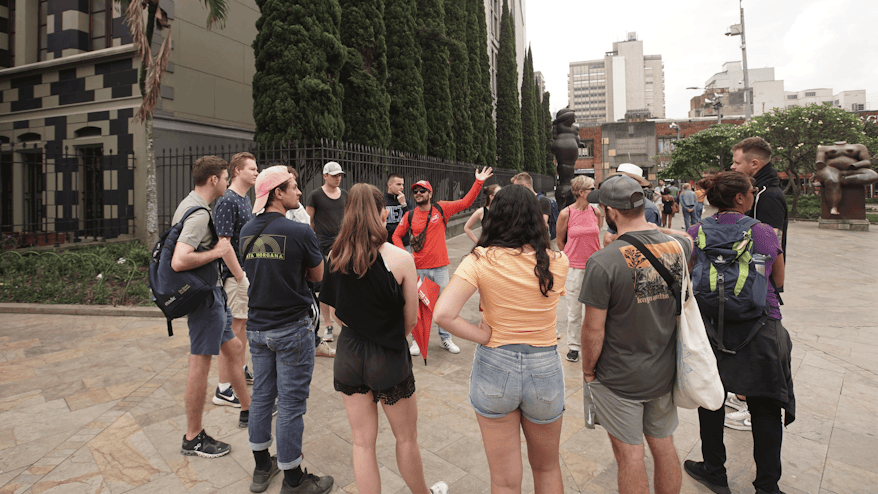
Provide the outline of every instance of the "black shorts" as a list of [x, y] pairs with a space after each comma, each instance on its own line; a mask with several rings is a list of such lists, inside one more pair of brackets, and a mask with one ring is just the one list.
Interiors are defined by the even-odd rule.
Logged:
[[412, 360], [407, 345], [403, 340], [398, 351], [384, 347], [372, 341], [353, 335], [353, 331], [343, 326], [338, 338], [336, 358], [334, 360], [334, 389], [347, 395], [372, 393], [374, 402], [382, 401], [386, 405], [392, 405], [399, 400], [411, 397], [415, 391], [415, 382], [412, 370]]

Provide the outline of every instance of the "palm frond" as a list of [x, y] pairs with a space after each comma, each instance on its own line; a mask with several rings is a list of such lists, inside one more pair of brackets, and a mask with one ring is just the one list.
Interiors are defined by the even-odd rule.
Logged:
[[160, 97], [161, 87], [161, 81], [166, 70], [171, 49], [171, 30], [169, 26], [166, 31], [166, 36], [156, 57], [150, 61], [146, 76], [146, 88], [142, 104], [134, 118], [134, 122], [146, 121], [153, 113]]
[[209, 11], [207, 22], [207, 29], [210, 30], [215, 24], [221, 29], [225, 27], [225, 23], [228, 12], [228, 4], [226, 0], [202, 0], [203, 3]]
[[149, 43], [146, 36], [143, 19], [143, 4], [138, 0], [130, 1], [124, 15], [124, 22], [128, 27], [132, 37], [136, 55], [141, 57], [144, 62], [148, 62], [151, 57], [151, 53]]

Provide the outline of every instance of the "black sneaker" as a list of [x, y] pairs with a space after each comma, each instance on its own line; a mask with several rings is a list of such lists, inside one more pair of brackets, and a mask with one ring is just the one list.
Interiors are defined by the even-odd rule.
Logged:
[[247, 365], [245, 365], [244, 368], [244, 373], [246, 382], [250, 385], [254, 384], [254, 376], [252, 372], [249, 369]]
[[245, 410], [247, 411], [241, 411], [239, 417], [239, 425], [238, 423], [239, 428], [248, 428], [249, 420], [249, 410]]
[[575, 362], [579, 360], [579, 351], [575, 350], [571, 350], [566, 354], [566, 359], [571, 362]]
[[708, 473], [704, 467], [704, 463], [687, 460], [684, 463], [684, 468], [688, 475], [715, 493], [720, 494], [731, 494], [727, 479], [725, 475], [716, 475]]
[[218, 441], [209, 436], [203, 430], [191, 441], [186, 440], [185, 433], [181, 449], [181, 454], [187, 456], [199, 456], [207, 458], [215, 458], [223, 456], [230, 452], [231, 446], [226, 443]]
[[330, 492], [334, 483], [333, 477], [329, 476], [320, 477], [308, 473], [305, 468], [303, 478], [299, 485], [294, 488], [285, 482], [282, 483], [281, 494], [326, 494]]
[[252, 481], [250, 487], [250, 491], [256, 493], [264, 492], [268, 487], [272, 478], [280, 472], [280, 470], [277, 464], [277, 456], [271, 456], [271, 467], [269, 471], [261, 471], [255, 468], [254, 471]]

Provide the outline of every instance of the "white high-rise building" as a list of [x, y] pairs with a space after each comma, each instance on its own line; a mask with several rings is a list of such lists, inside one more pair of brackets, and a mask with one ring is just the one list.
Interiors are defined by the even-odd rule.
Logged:
[[643, 41], [637, 40], [636, 33], [630, 31], [625, 41], [613, 43], [613, 49], [605, 54], [604, 59], [576, 62], [571, 62], [568, 77], [568, 106], [575, 110], [578, 122], [595, 122], [618, 121], [630, 114], [646, 118], [665, 118], [664, 74], [661, 55], [643, 55]]

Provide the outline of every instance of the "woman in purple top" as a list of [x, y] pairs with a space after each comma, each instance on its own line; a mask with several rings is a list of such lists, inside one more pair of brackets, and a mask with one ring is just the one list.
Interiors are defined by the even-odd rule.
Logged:
[[[780, 493], [778, 483], [781, 473], [781, 447], [783, 428], [795, 419], [795, 403], [791, 373], [791, 341], [788, 333], [782, 325], [777, 295], [772, 285], [782, 287], [784, 280], [784, 255], [777, 236], [768, 224], [758, 223], [751, 228], [755, 252], [766, 256], [765, 275], [772, 281], [767, 288], [768, 319], [751, 340], [733, 354], [715, 351], [721, 379], [726, 390], [745, 397], [751, 416], [754, 458], [757, 468], [754, 484], [757, 493]], [[725, 416], [724, 408], [714, 411], [698, 408], [704, 462], [685, 461], [684, 468], [690, 476], [717, 493], [730, 493], [725, 466], [726, 454], [723, 439]], [[702, 179], [697, 185], [705, 190], [708, 201], [720, 210], [712, 217], [721, 225], [733, 225], [751, 209], [754, 201], [754, 189], [752, 180], [741, 172], [727, 171]], [[744, 342], [757, 321], [730, 321], [727, 316], [724, 320], [725, 348], [736, 348]], [[700, 225], [694, 225], [687, 231], [693, 238], [699, 238]], [[692, 254], [693, 263], [697, 258], [699, 249], [697, 241]], [[781, 422], [781, 408], [786, 412]]]

